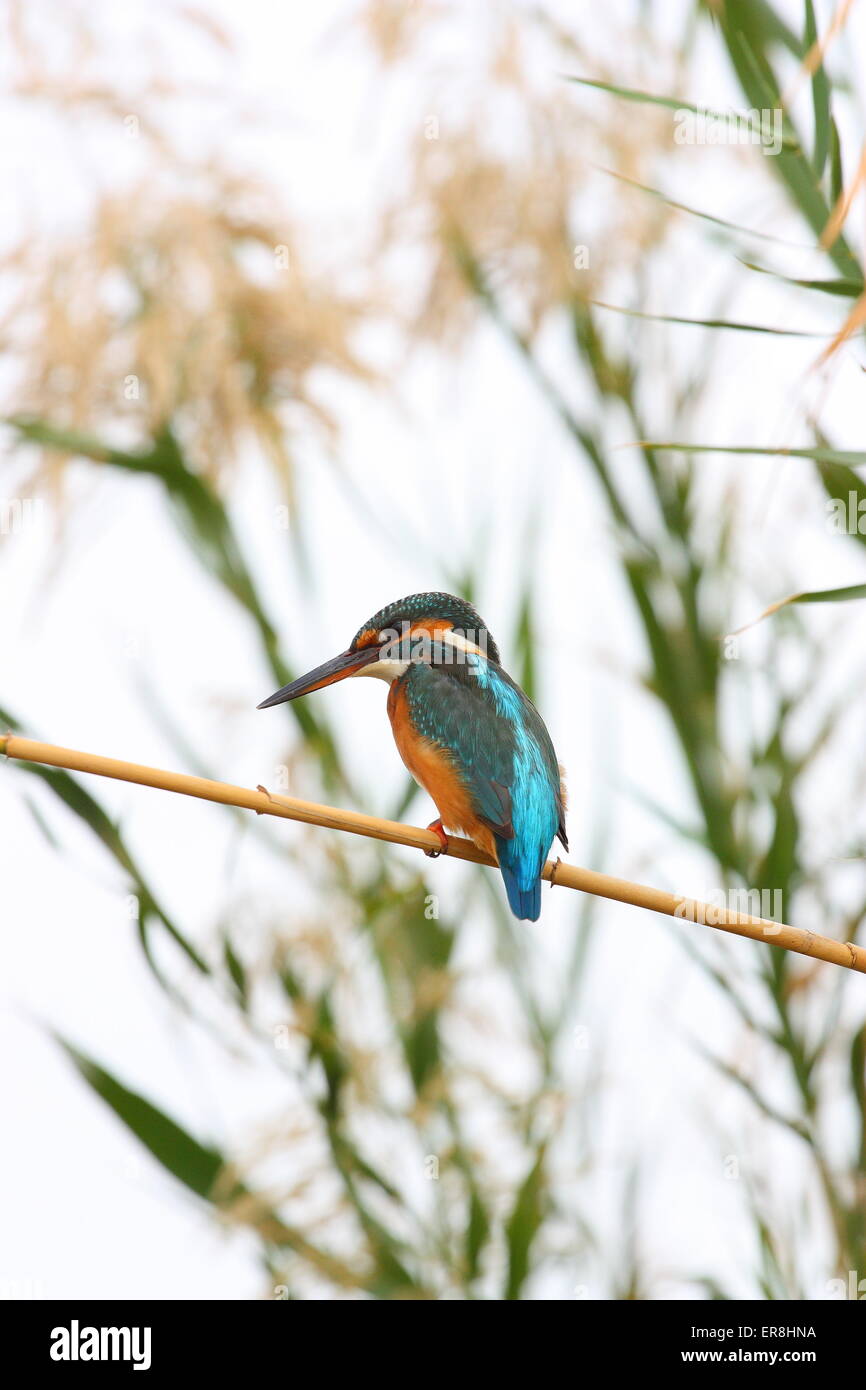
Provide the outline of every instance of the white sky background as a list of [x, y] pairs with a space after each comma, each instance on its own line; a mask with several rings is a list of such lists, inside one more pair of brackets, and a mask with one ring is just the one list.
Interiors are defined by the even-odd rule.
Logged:
[[[661, 714], [633, 685], [644, 656], [591, 482], [547, 409], [493, 333], [484, 333], [452, 364], [423, 355], [401, 370], [402, 413], [386, 397], [330, 386], [343, 425], [339, 462], [390, 527], [392, 498], [429, 547], [419, 562], [410, 544], [389, 544], [358, 516], [316, 444], [301, 440], [296, 454], [318, 599], [314, 610], [290, 578], [273, 518], [274, 495], [251, 468], [237, 497], [245, 539], [294, 662], [311, 666], [342, 648], [363, 620], [392, 597], [440, 585], [476, 546], [484, 518], [494, 547], [479, 606], [508, 659], [514, 586], [528, 512], [540, 502], [547, 536], [538, 581], [543, 667], [542, 709], [570, 778], [572, 860], [587, 862], [599, 804], [612, 812], [615, 830], [603, 868], [701, 897], [713, 888], [699, 857], [680, 847], [630, 796], [635, 786], [681, 815], [689, 797]], [[26, 780], [0, 767], [0, 852], [3, 878], [2, 1093], [0, 1292], [86, 1297], [251, 1298], [267, 1292], [251, 1240], [224, 1232], [164, 1175], [72, 1073], [47, 1032], [55, 1028], [202, 1137], [244, 1140], [279, 1109], [279, 1087], [257, 1069], [233, 1063], [180, 1020], [150, 979], [126, 914], [124, 883], [79, 827], [49, 807], [64, 849], [54, 853], [20, 803]], [[60, 542], [49, 524], [0, 545], [4, 624], [0, 696], [40, 738], [160, 766], [180, 765], [141, 697], [142, 676], [177, 713], [217, 777], [247, 785], [270, 782], [285, 753], [285, 720], [253, 708], [272, 689], [243, 618], [201, 573], [169, 522], [156, 489], [77, 469], [80, 506]], [[690, 1036], [726, 1056], [739, 1037], [732, 1017], [661, 920], [609, 903], [599, 909], [588, 1034], [603, 1059], [605, 1098], [591, 1208], [614, 1240], [624, 1167], [638, 1157], [645, 1173], [640, 1229], [657, 1296], [690, 1296], [684, 1278], [712, 1267], [735, 1292], [749, 1289], [753, 1253], [740, 1190], [723, 1175], [726, 1154], [767, 1177], [784, 1212], [786, 1181], [797, 1192], [797, 1152], [694, 1059]], [[393, 174], [404, 122], [419, 122], [417, 87], [405, 75], [385, 85], [343, 4], [281, 5], [211, 3], [237, 47], [222, 60], [151, 6], [103, 6], [114, 70], [135, 85], [148, 58], [140, 39], [144, 15], [178, 76], [211, 81], [222, 66], [226, 105], [187, 102], [171, 116], [186, 150], [216, 148], [271, 180], [310, 233], [320, 259], [352, 257]], [[202, 944], [253, 890], [276, 910], [288, 894], [294, 912], [302, 888], [244, 842], [237, 865], [223, 815], [203, 804], [108, 782], [93, 789], [118, 817], [144, 868]], [[792, 462], [760, 461], [707, 458], [707, 497], [736, 479], [743, 600], [732, 627], [787, 591], [862, 580], [860, 556], [827, 533], [821, 498]], [[16, 133], [0, 146], [4, 243], [36, 219], [49, 231], [76, 225], [94, 192], [136, 178], [136, 151], [59, 124], [56, 116], [5, 97], [2, 112]], [[702, 436], [729, 443], [796, 444], [816, 343], [731, 334], [717, 360]], [[386, 723], [383, 686], [370, 680], [323, 692], [372, 810], [383, 810], [404, 776]], [[672, 143], [667, 188], [733, 221], [764, 225], [767, 183], [734, 182], [729, 152], [677, 156]], [[654, 310], [700, 317], [715, 308], [726, 277], [694, 238], [654, 289]], [[755, 276], [749, 294], [724, 307], [730, 317], [822, 330], [839, 322], [833, 302], [790, 300]], [[863, 757], [838, 748], [825, 762], [813, 793], [811, 832], [829, 855], [864, 829], [837, 822], [838, 784], [862, 771]], [[430, 65], [455, 104], [471, 92], [483, 27], [469, 6]], [[835, 373], [826, 424], [839, 447], [862, 447], [862, 376], [850, 352]], [[839, 635], [832, 651], [839, 689], [858, 670], [866, 625], [860, 606], [812, 611], [809, 622]], [[715, 46], [704, 42], [684, 93], [718, 107], [738, 100]], [[526, 927], [551, 962], [572, 931], [578, 903], [545, 891], [542, 921]], [[618, 52], [630, 6], [590, 7], [599, 55]], [[460, 901], [461, 869], [440, 861], [432, 871], [447, 913]], [[657, 31], [677, 32], [684, 6], [664, 5]], [[821, 273], [821, 258], [792, 255], [791, 273]], [[853, 712], [847, 747], [863, 748], [863, 715]], [[695, 352], [700, 330], [682, 329], [673, 351]], [[236, 121], [244, 105], [270, 114], [266, 126]], [[816, 1240], [813, 1286], [818, 1297], [827, 1276]], [[603, 1268], [579, 1271], [590, 1293], [604, 1284]], [[616, 197], [616, 186], [597, 176], [597, 198]], [[808, 234], [794, 223], [773, 229], [805, 242]], [[749, 946], [732, 943], [729, 956], [747, 966]], [[647, 348], [677, 333], [660, 325]], [[861, 12], [850, 27], [863, 54]], [[301, 828], [275, 824], [288, 841]]]

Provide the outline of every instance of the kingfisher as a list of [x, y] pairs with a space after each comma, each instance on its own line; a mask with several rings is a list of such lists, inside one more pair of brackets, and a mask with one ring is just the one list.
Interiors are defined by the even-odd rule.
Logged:
[[433, 857], [448, 850], [447, 828], [464, 834], [499, 863], [511, 911], [520, 920], [536, 921], [540, 915], [542, 871], [555, 836], [568, 851], [565, 823], [566, 796], [562, 774], [548, 730], [532, 702], [502, 667], [499, 649], [475, 608], [463, 599], [442, 591], [409, 595], [382, 608], [357, 631], [347, 650], [277, 691], [258, 706], [260, 710], [303, 696], [349, 677], [378, 677], [389, 684], [387, 708], [397, 749], [409, 772], [434, 801], [440, 817], [428, 826], [438, 837], [442, 848], [431, 852]]

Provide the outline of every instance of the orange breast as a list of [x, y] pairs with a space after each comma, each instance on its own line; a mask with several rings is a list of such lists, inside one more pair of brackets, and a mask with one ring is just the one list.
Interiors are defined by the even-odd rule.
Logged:
[[404, 690], [396, 682], [390, 687], [387, 707], [397, 748], [404, 763], [414, 778], [430, 795], [439, 812], [444, 826], [468, 836], [481, 848], [497, 859], [494, 837], [491, 831], [478, 817], [473, 808], [471, 798], [448, 753], [432, 741], [418, 734], [411, 722]]

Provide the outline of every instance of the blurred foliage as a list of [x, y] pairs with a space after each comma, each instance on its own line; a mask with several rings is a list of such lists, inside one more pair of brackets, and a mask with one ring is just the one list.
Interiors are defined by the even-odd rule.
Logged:
[[[639, 321], [617, 334], [602, 303], [611, 281], [636, 284], [635, 312], [680, 333], [682, 314], [646, 315], [647, 278], [680, 215], [695, 223], [743, 281], [761, 270], [797, 302], [828, 292], [841, 306], [837, 348], [862, 326], [863, 269], [845, 227], [846, 159], [836, 118], [847, 84], [814, 48], [823, 35], [810, 0], [798, 28], [765, 0], [698, 2], [680, 49], [661, 66], [680, 91], [696, 34], [711, 34], [751, 109], [785, 110], [783, 151], [772, 159], [750, 150], [752, 178], [770, 182], [827, 257], [827, 278], [791, 278], [738, 253], [749, 231], [733, 220], [684, 205], [650, 183], [681, 101], [641, 80], [585, 71], [591, 55], [544, 11], [506, 21], [492, 48], [484, 95], [517, 103], [524, 116], [525, 144], [503, 150], [482, 101], [461, 130], [421, 147], [410, 194], [430, 272], [417, 305], [391, 310], [409, 340], [444, 352], [481, 322], [493, 323], [563, 427], [564, 448], [595, 486], [609, 522], [610, 544], [644, 641], [642, 687], [663, 714], [691, 789], [692, 805], [655, 814], [677, 841], [697, 846], [726, 890], [780, 892], [788, 919], [853, 939], [862, 928], [866, 899], [841, 907], [829, 866], [810, 853], [804, 828], [808, 781], [834, 727], [833, 709], [805, 741], [798, 726], [821, 662], [821, 640], [790, 610], [767, 626], [764, 664], [727, 660], [722, 638], [739, 597], [733, 513], [706, 516], [699, 454], [724, 451], [731, 441], [649, 442], [660, 416], [679, 440], [703, 419], [708, 356], [660, 375]], [[426, 878], [406, 871], [381, 845], [354, 852], [336, 840], [313, 869], [322, 920], [289, 920], [264, 973], [251, 973], [229, 923], [205, 961], [145, 882], [121, 830], [76, 779], [51, 769], [22, 767], [22, 788], [38, 782], [96, 835], [141, 901], [141, 942], [161, 925], [238, 1017], [262, 1067], [279, 1067], [288, 1094], [281, 1185], [260, 1180], [215, 1138], [198, 1138], [72, 1046], [68, 1051], [79, 1073], [166, 1170], [219, 1217], [255, 1232], [271, 1279], [291, 1297], [524, 1298], [572, 1289], [601, 1242], [582, 1181], [595, 1166], [596, 1081], [577, 1076], [567, 1045], [591, 965], [592, 905], [579, 916], [554, 996], [538, 987], [528, 935], [511, 920], [485, 873], [470, 879], [460, 923], [439, 918]], [[114, 470], [133, 488], [144, 474], [160, 484], [170, 513], [205, 572], [243, 608], [277, 685], [295, 673], [242, 550], [226, 478], [238, 439], [253, 435], [290, 486], [286, 431], [321, 424], [311, 369], [324, 363], [366, 388], [376, 377], [355, 346], [353, 327], [384, 312], [295, 267], [291, 290], [246, 275], [242, 244], [271, 249], [286, 240], [275, 224], [225, 214], [226, 182], [196, 202], [105, 205], [72, 257], [64, 247], [44, 271], [26, 267], [28, 342], [6, 335], [28, 365], [11, 428], [22, 450], [38, 449], [36, 479], [53, 482], [69, 457]], [[700, 1045], [712, 1083], [747, 1096], [759, 1123], [789, 1133], [802, 1150], [802, 1223], [793, 1226], [770, 1183], [746, 1183], [745, 1204], [754, 1233], [753, 1296], [769, 1299], [807, 1297], [806, 1249], [829, 1241], [833, 1271], [863, 1270], [866, 1253], [866, 1018], [842, 1010], [847, 978], [821, 976], [786, 952], [695, 937], [685, 943], [751, 1043], [749, 1069]], [[606, 1297], [641, 1298], [654, 1292], [642, 1237], [639, 1173], [624, 1182], [617, 1241], [605, 1234]], [[611, 163], [618, 180], [589, 275], [573, 274], [579, 219], [573, 191], [589, 159]], [[303, 701], [285, 708], [327, 795], [355, 795], [324, 706]], [[407, 65], [438, 7], [366, 4], [360, 16], [385, 65]], [[821, 498], [866, 497], [862, 454], [834, 449], [815, 426], [813, 446], [776, 451], [812, 467]], [[518, 592], [512, 626], [513, 670], [532, 695], [543, 685], [530, 579]], [[582, 82], [542, 101], [521, 60], [529, 51]], [[117, 447], [116, 382], [129, 374], [144, 383], [140, 408], [122, 415], [128, 439]], [[811, 89], [811, 124], [802, 129], [782, 100], [798, 73]], [[693, 1287], [711, 1298], [731, 1297], [709, 1251]], [[464, 934], [488, 929], [483, 968], [467, 964]], [[122, 311], [103, 295], [105, 277], [120, 266], [127, 281]], [[731, 722], [732, 701], [745, 695], [763, 708], [761, 719]], [[554, 369], [544, 340], [551, 323], [565, 330]], [[782, 655], [794, 643], [803, 674], [781, 678]], [[616, 118], [618, 102], [650, 108], [640, 123]], [[48, 830], [46, 802], [23, 791], [39, 823]], [[708, 341], [731, 323], [695, 319]], [[785, 1107], [763, 1084], [784, 1074]], [[484, 580], [478, 565], [460, 579], [463, 593]], [[622, 461], [622, 424], [639, 445]], [[800, 603], [835, 596], [805, 589]], [[291, 543], [301, 554], [303, 516]], [[654, 6], [644, 7], [649, 43]], [[731, 445], [729, 453], [774, 452]]]

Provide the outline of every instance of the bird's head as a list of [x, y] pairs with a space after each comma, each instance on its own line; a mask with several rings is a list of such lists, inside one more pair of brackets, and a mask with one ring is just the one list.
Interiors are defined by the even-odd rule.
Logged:
[[458, 597], [443, 592], [428, 592], [408, 596], [383, 607], [359, 629], [347, 650], [279, 690], [259, 705], [261, 709], [291, 700], [351, 676], [375, 676], [389, 682], [400, 677], [413, 661], [450, 662], [481, 657], [498, 664], [500, 659], [498, 648], [482, 619], [472, 605]]

